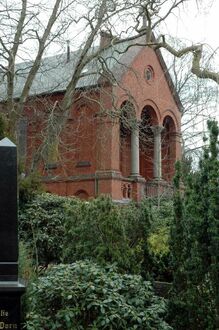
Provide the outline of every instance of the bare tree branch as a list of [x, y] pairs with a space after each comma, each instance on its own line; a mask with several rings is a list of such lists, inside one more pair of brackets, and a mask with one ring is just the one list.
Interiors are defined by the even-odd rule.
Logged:
[[206, 69], [203, 69], [201, 65], [201, 61], [203, 52], [203, 45], [192, 45], [188, 47], [183, 48], [179, 50], [174, 49], [171, 45], [167, 43], [164, 36], [162, 36], [162, 42], [152, 43], [151, 42], [151, 46], [153, 45], [157, 48], [164, 48], [174, 56], [180, 58], [187, 54], [191, 53], [193, 57], [192, 63], [192, 67], [191, 71], [198, 77], [202, 79], [210, 79], [214, 81], [218, 84], [219, 84], [219, 73]]

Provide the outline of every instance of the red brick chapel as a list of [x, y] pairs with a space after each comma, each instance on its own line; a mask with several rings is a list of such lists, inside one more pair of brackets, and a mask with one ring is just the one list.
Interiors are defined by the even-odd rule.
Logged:
[[[174, 162], [181, 157], [180, 133], [181, 105], [160, 51], [140, 45], [144, 37], [137, 37], [131, 41], [120, 41], [105, 49], [100, 54], [99, 58], [88, 64], [83, 71], [84, 75], [79, 80], [77, 86], [77, 100], [73, 105], [65, 127], [60, 137], [58, 152], [55, 157], [41, 163], [40, 169], [45, 187], [48, 192], [66, 196], [77, 196], [83, 199], [87, 199], [103, 194], [109, 194], [113, 200], [124, 203], [133, 200], [138, 201], [145, 197], [167, 192], [170, 187], [174, 172]], [[26, 127], [23, 123], [23, 128], [26, 132], [25, 148], [29, 159], [32, 157], [36, 143], [36, 139], [40, 139], [38, 118], [34, 123], [33, 115], [45, 111], [40, 108], [43, 100], [49, 100], [55, 103], [63, 97], [77, 53], [69, 51], [67, 54], [59, 55], [44, 59], [42, 65], [48, 69], [39, 71], [32, 87], [31, 92], [32, 97], [37, 97], [38, 110], [27, 109]], [[100, 48], [111, 42], [110, 36], [102, 31]]]

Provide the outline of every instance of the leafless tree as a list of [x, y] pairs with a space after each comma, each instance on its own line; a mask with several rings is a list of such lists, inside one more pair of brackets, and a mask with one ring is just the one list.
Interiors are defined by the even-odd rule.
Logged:
[[[161, 23], [166, 20], [171, 13], [179, 9], [187, 0], [147, 0], [143, 1], [137, 0], [95, 0], [91, 1], [85, 0], [51, 0], [48, 5], [42, 0], [31, 2], [27, 0], [16, 1], [12, 0], [0, 0], [0, 22], [2, 28], [0, 34], [0, 57], [1, 83], [5, 92], [1, 102], [7, 118], [7, 129], [10, 135], [15, 137], [16, 126], [19, 119], [23, 117], [25, 105], [31, 100], [33, 107], [43, 100], [37, 101], [30, 92], [37, 74], [42, 70], [41, 66], [43, 57], [55, 50], [55, 52], [66, 47], [66, 39], [70, 40], [71, 45], [75, 49], [80, 46], [73, 68], [66, 86], [63, 98], [58, 102], [53, 100], [49, 103], [47, 98], [45, 98], [47, 111], [45, 115], [42, 132], [39, 141], [45, 141], [38, 148], [38, 156], [47, 153], [52, 141], [61, 139], [61, 133], [67, 122], [72, 105], [81, 97], [89, 97], [83, 92], [79, 96], [77, 86], [78, 82], [82, 77], [86, 78], [86, 66], [96, 59], [102, 75], [113, 81], [115, 79], [102, 55], [103, 48], [107, 49], [109, 45], [102, 45], [102, 50], [96, 46], [100, 31], [104, 30], [116, 37], [111, 39], [111, 46], [117, 43], [119, 38], [125, 38], [131, 40], [136, 38], [136, 33], [140, 36], [146, 36], [141, 44], [156, 48], [164, 48], [176, 57], [182, 57], [189, 53], [192, 57], [192, 72], [202, 78], [210, 78], [218, 83], [218, 74], [207, 68], [202, 69], [201, 62], [203, 50], [202, 45], [194, 45], [177, 50], [168, 43], [164, 34], [155, 39], [154, 34]], [[23, 77], [23, 83], [20, 87], [19, 95], [16, 94], [16, 84], [18, 76]], [[28, 64], [24, 67], [16, 63], [24, 61]], [[130, 43], [124, 51], [138, 43]], [[92, 102], [97, 102], [94, 96]], [[52, 148], [52, 155], [56, 148]]]
[[[174, 57], [166, 51], [164, 55], [168, 64], [168, 71], [170, 72], [176, 91], [178, 94], [183, 105], [182, 112], [182, 121], [181, 128], [183, 143], [183, 152], [185, 157], [199, 158], [201, 149], [203, 144], [203, 138], [205, 134], [207, 120], [210, 118], [215, 118], [217, 112], [218, 96], [218, 85], [207, 79], [201, 79], [199, 78], [191, 72], [191, 63], [192, 55], [188, 54], [182, 58]], [[171, 42], [179, 44], [179, 41], [173, 41]]]

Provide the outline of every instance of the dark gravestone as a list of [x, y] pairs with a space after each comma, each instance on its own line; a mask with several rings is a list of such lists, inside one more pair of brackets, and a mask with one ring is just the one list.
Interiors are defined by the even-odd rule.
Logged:
[[16, 146], [8, 139], [6, 138], [0, 141], [0, 329], [21, 329], [20, 320], [20, 302], [21, 296], [24, 292], [24, 286], [18, 281], [18, 236], [17, 213], [17, 153]]

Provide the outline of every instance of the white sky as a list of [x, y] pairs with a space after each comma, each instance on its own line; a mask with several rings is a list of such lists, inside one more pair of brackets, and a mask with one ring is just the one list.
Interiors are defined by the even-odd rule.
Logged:
[[[210, 55], [219, 48], [219, 0], [199, 0], [199, 4], [201, 1], [201, 6], [197, 8], [196, 0], [189, 0], [184, 7], [184, 9], [181, 7], [180, 11], [175, 11], [175, 15], [171, 15], [167, 21], [164, 28], [166, 33], [175, 38], [182, 40], [185, 45], [197, 44], [198, 43], [205, 44], [205, 49]], [[205, 130], [205, 125], [206, 121], [209, 117], [202, 118], [204, 119], [201, 125], [199, 121], [194, 121], [193, 133]], [[206, 111], [206, 114], [203, 110], [203, 115], [210, 113], [219, 120], [219, 107], [214, 102], [212, 105], [212, 110]], [[214, 62], [213, 67], [216, 72], [219, 72], [219, 50], [214, 58]], [[201, 138], [190, 139], [191, 146], [198, 146], [202, 145], [202, 139]], [[215, 82], [205, 81], [206, 84], [215, 86], [215, 90], [217, 90], [217, 86]], [[206, 109], [209, 105], [211, 108], [211, 104], [206, 104]]]
[[[219, 0], [201, 0], [201, 5], [198, 10], [195, 0], [190, 0], [184, 7], [184, 9], [181, 8], [180, 13], [176, 11], [177, 17], [173, 15], [168, 19], [168, 23], [166, 24], [166, 28], [168, 32], [171, 36], [179, 38], [183, 40], [188, 45], [192, 43], [204, 43], [214, 50], [216, 50], [219, 46], [219, 16]], [[219, 55], [217, 60], [215, 59], [219, 65]]]

